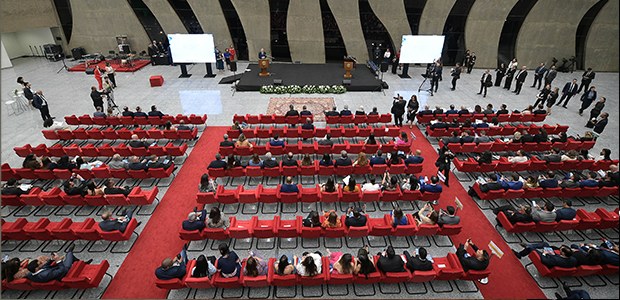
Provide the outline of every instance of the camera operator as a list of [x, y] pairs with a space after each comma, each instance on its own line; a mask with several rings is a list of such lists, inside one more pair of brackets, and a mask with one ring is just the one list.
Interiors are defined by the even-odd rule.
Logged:
[[435, 164], [438, 169], [438, 173], [443, 172], [445, 179], [445, 185], [449, 187], [449, 176], [451, 167], [451, 163], [455, 156], [454, 155], [445, 144], [439, 151], [439, 156], [435, 163]]
[[100, 107], [104, 107], [104, 102], [103, 97], [108, 93], [105, 91], [101, 91], [97, 90], [97, 87], [93, 86], [91, 88], [91, 92], [90, 96], [93, 102], [93, 104], [95, 108]]

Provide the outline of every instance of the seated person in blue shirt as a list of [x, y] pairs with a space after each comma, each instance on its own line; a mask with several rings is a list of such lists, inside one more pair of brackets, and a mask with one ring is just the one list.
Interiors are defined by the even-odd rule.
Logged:
[[[28, 272], [25, 277], [34, 282], [43, 283], [62, 280], [67, 274], [71, 268], [73, 263], [79, 260], [73, 255], [75, 244], [73, 244], [64, 251], [68, 254], [63, 258], [54, 253], [53, 253], [50, 259], [43, 265], [42, 265], [38, 271], [29, 269], [32, 273]], [[6, 269], [3, 261], [2, 272], [4, 277]], [[89, 263], [93, 260], [90, 260], [85, 263]]]
[[284, 141], [279, 139], [279, 135], [277, 134], [275, 134], [271, 140], [270, 139], [270, 143], [269, 141], [270, 146], [275, 147], [283, 147], [285, 146], [285, 142]]
[[433, 176], [430, 178], [431, 182], [430, 184], [424, 181], [423, 177], [420, 177], [420, 191], [422, 192], [426, 192], [441, 193], [442, 191], [442, 187], [439, 183], [439, 179], [437, 176]]
[[562, 208], [558, 209], [555, 211], [556, 215], [556, 222], [558, 222], [562, 220], [573, 220], [576, 216], [576, 210], [572, 208], [572, 200], [568, 199], [563, 199], [563, 201]]
[[599, 249], [600, 251], [601, 249], [601, 253], [603, 260], [602, 264], [610, 264], [616, 266], [620, 265], [619, 264], [619, 249], [618, 244], [608, 240], [604, 240], [604, 241]]
[[461, 108], [458, 112], [459, 115], [466, 114], [470, 114], [469, 110], [464, 106], [461, 106]]
[[281, 185], [280, 193], [299, 193], [299, 190], [297, 185], [295, 184], [293, 184], [293, 180], [291, 176], [288, 176], [285, 183]]
[[497, 174], [499, 180], [502, 186], [505, 190], [521, 190], [523, 187], [523, 183], [520, 179], [520, 177], [517, 173], [513, 173], [509, 178], [501, 176]]
[[308, 110], [307, 111], [307, 106], [304, 105], [302, 108], [302, 111], [300, 111], [300, 116], [312, 116], [312, 112]]
[[455, 106], [456, 105], [452, 104], [450, 105], [450, 109], [445, 111], [445, 114], [458, 114], [458, 112], [455, 108]]
[[319, 162], [319, 165], [322, 166], [331, 166], [333, 165], [333, 161], [330, 155], [331, 154], [325, 153], [322, 158]]
[[313, 124], [311, 119], [310, 118], [306, 118], [306, 122], [302, 125], [302, 129], [305, 130], [313, 130], [315, 128]]
[[180, 253], [176, 257], [172, 258], [165, 258], [162, 262], [161, 266], [155, 270], [155, 274], [158, 279], [163, 280], [178, 279], [182, 279], [186, 274], [186, 265], [188, 261], [187, 254], [187, 245], [186, 243]]
[[555, 172], [554, 172], [550, 170], [545, 175], [541, 175], [539, 179], [539, 187], [544, 188], [553, 188], [558, 187], [559, 183], [557, 177], [556, 179]]
[[361, 227], [366, 226], [367, 220], [367, 219], [362, 208], [356, 207], [350, 207], [347, 212], [347, 216], [345, 219], [345, 225], [349, 227]]
[[197, 208], [194, 208], [194, 211], [190, 212], [188, 216], [188, 219], [182, 222], [182, 226], [183, 230], [190, 231], [199, 230], [199, 231], [205, 228], [206, 227], [206, 223], [207, 215], [206, 209], [200, 210], [202, 211], [197, 211]]
[[419, 116], [428, 115], [432, 115], [433, 113], [433, 112], [428, 105], [425, 105], [423, 110], [418, 111], [417, 115]]
[[448, 128], [448, 124], [444, 122], [442, 117], [438, 117], [436, 122], [434, 122], [431, 124], [430, 124], [429, 128], [433, 130], [435, 129]]
[[158, 108], [154, 105], [151, 106], [151, 110], [148, 114], [148, 116], [153, 116], [160, 117], [160, 118], [164, 116], [164, 114], [160, 111], [156, 109]]
[[401, 209], [398, 207], [396, 208], [390, 212], [390, 214], [393, 218], [392, 227], [396, 227], [399, 225], [408, 225], [408, 220]]
[[[102, 221], [98, 224], [101, 230], [107, 232], [119, 230], [122, 233], [124, 233], [129, 223], [133, 217], [133, 210], [123, 209], [120, 214], [121, 217], [117, 218], [112, 217], [113, 214], [111, 210], [106, 211], [101, 215]], [[138, 221], [138, 225], [142, 224]]]
[[418, 164], [423, 163], [424, 159], [425, 158], [421, 156], [422, 151], [420, 149], [416, 149], [415, 154], [416, 155], [408, 155], [404, 162], [407, 166], [410, 164]]
[[579, 181], [579, 186], [582, 187], [597, 187], [599, 186], [599, 182], [597, 179], [597, 174], [598, 173], [590, 171], [592, 172], [588, 172], [585, 179]]
[[475, 140], [476, 139], [472, 136], [471, 136], [469, 131], [467, 130], [462, 132], [461, 137], [460, 139], [461, 143], [473, 143]]
[[344, 107], [342, 111], [341, 109], [340, 116], [351, 116], [352, 114], [353, 113], [349, 110], [348, 105], [344, 105]]
[[[512, 250], [516, 257], [520, 259], [529, 255], [532, 251], [536, 251], [539, 255], [543, 264], [549, 268], [556, 267], [571, 268], [577, 266], [577, 259], [571, 256], [573, 252], [570, 247], [563, 245], [559, 248], [551, 246], [545, 242], [541, 243], [526, 244], [522, 243], [521, 246], [525, 248], [520, 251]], [[546, 251], [540, 251], [545, 248], [551, 248], [554, 250], [559, 250], [560, 254], [553, 253], [549, 253]]]
[[374, 164], [379, 164], [384, 165], [387, 163], [385, 159], [382, 155], [382, 151], [380, 150], [378, 150], [375, 156], [373, 156], [370, 160], [369, 164], [372, 166], [376, 165]]
[[241, 266], [239, 257], [234, 251], [230, 251], [229, 246], [225, 243], [221, 243], [218, 248], [221, 255], [216, 264], [217, 271], [220, 272], [221, 276], [225, 278], [240, 277], [240, 270]]

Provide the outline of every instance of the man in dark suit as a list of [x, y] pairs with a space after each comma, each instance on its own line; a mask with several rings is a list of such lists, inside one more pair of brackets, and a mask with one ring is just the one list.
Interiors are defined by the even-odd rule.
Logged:
[[73, 252], [75, 245], [73, 244], [65, 250], [67, 253], [65, 257], [60, 263], [54, 263], [60, 258], [55, 254], [41, 267], [39, 271], [32, 273], [27, 273], [26, 278], [34, 282], [43, 283], [54, 281], [59, 281], [63, 279], [67, 274], [71, 268], [73, 263], [78, 260], [74, 256]]
[[444, 110], [439, 106], [437, 106], [436, 106], [434, 111], [433, 109], [433, 114], [436, 115], [442, 115], [444, 114]]
[[198, 230], [199, 231], [203, 230], [206, 226], [206, 220], [208, 215], [206, 209], [199, 211], [195, 208], [194, 211], [190, 212], [187, 219], [182, 222], [182, 226], [183, 230], [190, 231], [194, 231]]
[[431, 182], [432, 183], [422, 182], [423, 177], [420, 177], [420, 182], [421, 180], [420, 187], [420, 191], [423, 192], [441, 193], [442, 191], [442, 187], [439, 183], [439, 179], [437, 176], [433, 176], [430, 178]]
[[151, 155], [149, 161], [146, 162], [146, 165], [147, 169], [153, 169], [162, 168], [166, 170], [171, 167], [173, 163], [171, 159], [169, 157], [164, 160], [165, 161], [160, 162], [158, 157], [155, 155]]
[[527, 130], [523, 130], [522, 133], [521, 142], [524, 143], [530, 143], [535, 142], [535, 138], [534, 135], [530, 134]]
[[433, 270], [433, 266], [432, 262], [427, 259], [427, 250], [423, 247], [417, 248], [417, 253], [414, 253], [414, 256], [411, 256], [409, 252], [405, 250], [403, 253], [407, 259], [406, 266], [411, 272], [418, 271], [428, 271]]
[[131, 141], [128, 144], [129, 147], [134, 148], [148, 148], [149, 146], [149, 144], [144, 140], [146, 139], [141, 140], [139, 139], [137, 134], [133, 134], [131, 137]]
[[63, 187], [65, 194], [70, 195], [78, 195], [85, 196], [87, 192], [87, 188], [88, 182], [83, 179], [80, 175], [73, 173], [71, 177], [63, 184]]
[[130, 170], [145, 170], [145, 172], [148, 168], [147, 163], [146, 165], [147, 160], [145, 159], [141, 161], [140, 160], [137, 156], [133, 156], [129, 158], [129, 164], [128, 162], [127, 169]]
[[208, 165], [208, 169], [225, 169], [227, 165], [227, 163], [223, 160], [222, 159], [221, 154], [217, 153], [215, 156], [215, 160], [214, 160]]
[[524, 182], [520, 181], [520, 177], [518, 173], [514, 173], [509, 176], [500, 176], [498, 173], [497, 177], [501, 177], [498, 179], [500, 183], [505, 190], [521, 190], [523, 187], [523, 183]]
[[299, 167], [298, 162], [295, 158], [294, 160], [294, 156], [292, 152], [289, 152], [286, 158], [282, 160], [282, 166], [292, 166]]
[[306, 122], [301, 126], [302, 130], [313, 130], [315, 127], [312, 122], [312, 119], [308, 118], [306, 118]]
[[433, 123], [429, 125], [429, 128], [433, 130], [443, 128], [447, 128], [450, 126], [445, 122], [444, 121], [442, 117], [438, 117], [436, 121], [436, 122]]
[[475, 141], [475, 137], [470, 135], [469, 132], [470, 131], [463, 131], [460, 138], [460, 142], [463, 144], [464, 143], [472, 143]]
[[297, 185], [293, 183], [293, 178], [290, 176], [289, 175], [286, 179], [285, 183], [281, 185], [280, 192], [283, 193], [299, 193], [299, 189]]
[[504, 114], [508, 114], [510, 112], [507, 110], [507, 106], [506, 104], [502, 104], [500, 107], [500, 108], [496, 113], [496, 115]]
[[487, 93], [487, 88], [493, 85], [492, 76], [489, 69], [487, 69], [483, 74], [480, 81], [481, 83], [480, 90], [478, 94], [482, 94], [483, 93], [483, 97], [486, 97]]
[[163, 280], [177, 279], [181, 279], [187, 274], [186, 265], [188, 261], [187, 254], [187, 244], [185, 244], [182, 250], [176, 257], [172, 258], [165, 258], [162, 262], [161, 266], [155, 270], [155, 274], [158, 279]]
[[567, 82], [564, 86], [562, 90], [562, 96], [558, 102], [557, 101], [556, 106], [560, 106], [563, 101], [562, 107], [567, 108], [566, 106], [571, 98], [578, 93], [578, 88], [577, 79], [573, 79], [572, 82]]
[[31, 83], [25, 81], [23, 90], [24, 94], [24, 97], [28, 100], [31, 105], [32, 102], [34, 97], [34, 93], [31, 88]]
[[304, 105], [302, 108], [302, 111], [300, 111], [300, 116], [312, 116], [312, 112], [306, 109], [308, 108]]
[[376, 164], [384, 165], [387, 164], [387, 163], [384, 157], [382, 157], [382, 152], [381, 150], [377, 150], [376, 155], [371, 158], [369, 162], [370, 165], [373, 166]]
[[151, 106], [151, 110], [148, 114], [148, 116], [160, 117], [160, 118], [164, 116], [164, 114], [160, 111], [159, 111], [155, 105], [153, 105]]
[[137, 105], [136, 110], [133, 114], [134, 117], [148, 117], [148, 115], [142, 111], [141, 107]]
[[600, 116], [600, 120], [597, 121], [593, 129], [593, 131], [600, 135], [603, 131], [606, 126], [607, 126], [608, 122], [608, 118], [609, 114], [607, 112], [603, 112]]
[[[508, 205], [501, 206], [493, 209], [494, 214], [497, 215], [502, 211], [506, 216], [511, 224], [515, 224], [519, 222], [522, 223], [526, 223], [533, 222], [533, 219], [531, 215], [532, 210], [530, 205], [520, 205], [518, 209], [515, 209], [512, 205], [508, 204]], [[501, 223], [496, 219], [497, 223], [501, 226]]]
[[601, 250], [594, 247], [590, 247], [589, 245], [584, 245], [580, 247], [575, 244], [573, 244], [570, 246], [573, 252], [572, 256], [577, 260], [577, 265], [581, 266], [582, 265], [588, 265], [590, 266], [601, 265], [603, 258], [601, 254]]
[[588, 89], [590, 90], [585, 91], [581, 98], [581, 102], [582, 102], [581, 106], [579, 110], [579, 114], [582, 115], [584, 110], [586, 110], [597, 98], [597, 94], [596, 87], [592, 86]]
[[441, 226], [446, 225], [455, 225], [460, 223], [460, 217], [455, 215], [456, 211], [455, 207], [448, 205], [445, 210], [441, 209], [439, 213], [439, 217], [437, 223], [437, 224]]
[[565, 198], [567, 199], [563, 199], [563, 201], [562, 208], [555, 211], [556, 213], [556, 222], [558, 222], [562, 220], [572, 220], [575, 218], [576, 214], [576, 210], [572, 208], [572, 200]]
[[557, 148], [552, 148], [549, 153], [544, 155], [539, 158], [547, 162], [561, 162], [561, 157], [560, 150]]
[[177, 125], [176, 130], [192, 130], [192, 128], [191, 127], [186, 125], [184, 120], [180, 120], [179, 123], [179, 125]]
[[456, 143], [460, 144], [461, 143], [461, 139], [458, 134], [458, 131], [452, 131], [450, 136], [451, 137], [442, 139], [443, 144], [446, 145], [452, 143], [456, 144]]
[[221, 142], [220, 143], [220, 147], [234, 147], [234, 142], [230, 141], [229, 138], [228, 134], [224, 134], [223, 139], [225, 139]]
[[25, 191], [21, 189], [18, 185], [18, 181], [14, 178], [10, 178], [7, 182], [3, 187], [1, 191], [2, 196], [3, 195], [11, 195], [20, 196], [24, 194], [28, 194], [29, 190]]
[[351, 116], [352, 114], [353, 113], [349, 110], [348, 105], [344, 105], [343, 110], [341, 110], [340, 115], [341, 116]]
[[365, 215], [364, 215], [359, 207], [350, 207], [347, 212], [347, 216], [345, 219], [345, 225], [349, 227], [361, 227], [366, 226], [367, 222], [367, 219]]
[[347, 151], [343, 150], [341, 152], [341, 157], [335, 160], [335, 167], [342, 166], [350, 166], [352, 165], [352, 161], [349, 157], [348, 159]]
[[333, 141], [331, 140], [331, 136], [330, 134], [326, 134], [325, 138], [321, 139], [318, 140], [317, 143], [319, 145], [333, 146]]
[[128, 196], [131, 191], [131, 187], [124, 187], [116, 186], [116, 181], [112, 179], [107, 179], [104, 184], [105, 186], [104, 190], [104, 194], [108, 195], [121, 194], [127, 196]]
[[48, 119], [53, 119], [55, 118], [51, 116], [49, 112], [49, 108], [48, 103], [46, 99], [41, 90], [39, 90], [33, 95], [33, 99], [32, 104], [35, 108], [39, 109], [41, 116], [44, 121]]
[[465, 114], [469, 114], [470, 113], [468, 109], [464, 106], [461, 106], [460, 110], [458, 112], [459, 115]]
[[572, 256], [573, 251], [567, 246], [563, 245], [559, 248], [559, 254], [553, 254], [539, 251], [539, 249], [548, 248], [553, 248], [558, 249], [555, 247], [551, 247], [547, 242], [538, 243], [528, 244], [523, 243], [520, 245], [525, 248], [519, 252], [513, 249], [512, 250], [516, 257], [520, 259], [529, 255], [532, 251], [536, 251], [540, 254], [541, 262], [549, 268], [556, 267], [571, 268], [577, 266], [577, 259]]
[[460, 75], [462, 71], [461, 68], [461, 66], [458, 62], [455, 67], [451, 69], [452, 83], [452, 85], [451, 90], [454, 91], [456, 87], [456, 83], [459, 78], [460, 80]]
[[455, 106], [456, 105], [452, 104], [450, 105], [450, 109], [445, 111], [446, 116], [447, 115], [452, 114], [458, 114], [458, 112], [455, 108]]
[[555, 66], [551, 66], [551, 67], [547, 73], [544, 78], [545, 85], [551, 85], [554, 80], [557, 76], [557, 71]]
[[537, 108], [531, 113], [536, 114], [545, 114], [548, 112], [544, 109], [544, 105], [541, 103], [542, 104], [538, 104]]
[[592, 68], [588, 68], [583, 74], [582, 76], [581, 85], [580, 85], [577, 93], [581, 93], [582, 89], [586, 92], [589, 88], [589, 86], [592, 81], [595, 77], [595, 73], [596, 72], [592, 71]]
[[[117, 231], [124, 233], [129, 223], [133, 217], [133, 210], [128, 211], [125, 209], [119, 214], [122, 215], [118, 218], [113, 218], [112, 211], [109, 210], [104, 212], [101, 217], [102, 217], [102, 221], [98, 223], [101, 230], [106, 232]], [[138, 221], [138, 226], [140, 223]]]
[[527, 75], [527, 68], [526, 66], [522, 66], [521, 70], [519, 70], [515, 76], [516, 86], [514, 91], [512, 92], [517, 94], [519, 94], [521, 90], [523, 84], [526, 79]]
[[[480, 191], [484, 193], [486, 193], [493, 190], [502, 190], [504, 189], [501, 184], [501, 183], [497, 181], [497, 175], [495, 174], [489, 174], [487, 177], [486, 182], [482, 184], [479, 184]], [[478, 196], [473, 189], [470, 189], [470, 194], [471, 196], [473, 191], [474, 195]]]
[[547, 69], [544, 62], [541, 62], [539, 66], [534, 70], [534, 81], [531, 87], [535, 87], [538, 83], [537, 89], [540, 89], [544, 75], [547, 71]]
[[559, 183], [554, 171], [549, 170], [545, 175], [542, 175], [539, 181], [539, 187], [544, 188], [553, 188], [558, 187]]
[[401, 96], [396, 96], [398, 97], [394, 97], [393, 103], [392, 105], [391, 112], [394, 116], [396, 126], [402, 126], [403, 116], [405, 112], [405, 108], [407, 103]]
[[131, 117], [135, 116], [134, 115], [134, 112], [130, 111], [128, 107], [126, 106], [124, 106], [123, 109], [122, 116]]
[[97, 90], [98, 89], [94, 86], [92, 86], [90, 96], [93, 102], [93, 104], [95, 108], [104, 106], [103, 97], [104, 93]]
[[277, 134], [276, 133], [270, 141], [269, 140], [269, 145], [272, 147], [283, 147], [285, 146], [285, 142], [284, 141], [279, 139], [279, 135]]
[[383, 253], [378, 253], [379, 258], [376, 266], [379, 270], [385, 273], [388, 272], [405, 272], [404, 266], [404, 262], [400, 256], [401, 255], [396, 255], [393, 246], [389, 245]]
[[286, 117], [293, 116], [297, 116], [297, 117], [299, 116], [299, 112], [296, 110], [295, 110], [293, 105], [289, 105], [289, 111], [287, 111], [285, 115]]
[[[469, 270], [484, 270], [488, 267], [490, 258], [489, 253], [485, 250], [480, 249], [470, 240], [472, 239], [467, 239], [466, 244], [460, 244], [457, 249], [456, 254], [465, 272]], [[470, 245], [475, 252], [476, 253], [472, 256], [468, 254], [467, 250]]]
[[324, 113], [326, 117], [331, 117], [340, 116], [340, 114], [337, 110], [337, 108], [338, 107], [334, 106], [331, 111], [325, 111]]
[[404, 161], [405, 165], [414, 164], [419, 164], [423, 162], [424, 161], [424, 157], [421, 156], [421, 152], [422, 153], [420, 149], [416, 149], [415, 154], [416, 155], [408, 155], [406, 159]]
[[267, 152], [265, 155], [265, 159], [263, 162], [263, 168], [276, 168], [280, 166], [280, 165], [274, 157], [273, 159], [271, 152]]

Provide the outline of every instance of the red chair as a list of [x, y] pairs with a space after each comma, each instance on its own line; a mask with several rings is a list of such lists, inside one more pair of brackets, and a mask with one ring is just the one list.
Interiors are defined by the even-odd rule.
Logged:
[[541, 276], [546, 277], [569, 277], [573, 276], [576, 272], [577, 268], [568, 268], [556, 267], [550, 268], [543, 264], [540, 257], [539, 253], [537, 251], [533, 251], [528, 255], [533, 264], [536, 268]]
[[[399, 225], [395, 227], [392, 228], [392, 235], [397, 236], [412, 236], [417, 234], [418, 230], [418, 226], [417, 226], [413, 216], [410, 214], [406, 214], [407, 222], [408, 220], [407, 225]], [[393, 221], [392, 217], [388, 215], [389, 217], [390, 223], [390, 225]]]
[[239, 203], [254, 203], [258, 202], [259, 196], [257, 193], [258, 189], [248, 190], [247, 191], [243, 185], [239, 185], [238, 188], [237, 194], [238, 194]]
[[353, 172], [353, 167], [351, 166], [337, 166], [339, 167], [335, 167], [335, 173], [336, 175], [344, 177], [352, 174]]
[[278, 238], [295, 238], [301, 235], [301, 231], [302, 221], [301, 216], [295, 219], [291, 220], [282, 220], [279, 215], [274, 217], [275, 229], [275, 233]]
[[[397, 284], [402, 282], [406, 282], [410, 280], [412, 275], [410, 271], [403, 265], [403, 267], [405, 271], [403, 272], [381, 272], [381, 282], [384, 283], [393, 283]], [[375, 266], [376, 266], [379, 259], [379, 255], [374, 257], [375, 262]]]
[[536, 227], [536, 223], [532, 222], [525, 223], [519, 222], [512, 224], [508, 219], [506, 215], [502, 212], [501, 212], [497, 215], [497, 219], [502, 226], [507, 232], [514, 233], [532, 232]]
[[130, 220], [124, 232], [118, 231], [119, 230], [113, 231], [104, 231], [100, 228], [98, 224], [94, 226], [100, 236], [103, 240], [114, 241], [124, 241], [129, 240], [133, 232], [137, 226], [137, 221], [135, 218]]
[[279, 275], [275, 272], [274, 267], [276, 260], [275, 258], [270, 258], [268, 262], [268, 281], [271, 285], [279, 287], [288, 287], [297, 285], [297, 275], [293, 273], [288, 275]]
[[462, 224], [445, 224], [440, 227], [438, 232], [436, 233], [439, 235], [447, 236], [451, 236], [459, 234], [462, 230], [463, 227]]
[[[330, 272], [332, 273], [327, 273], [326, 279], [326, 283], [330, 285], [345, 285], [354, 281], [354, 274], [342, 274], [335, 272]], [[321, 263], [324, 265], [329, 265], [330, 261], [329, 257], [323, 256], [325, 257], [322, 257], [323, 262]]]
[[364, 202], [372, 202], [379, 201], [381, 197], [381, 191], [379, 190], [375, 191], [364, 191], [363, 190], [362, 195], [360, 200]]
[[[189, 288], [197, 289], [212, 288], [214, 287], [212, 280], [212, 279], [207, 276], [205, 277], [192, 277], [191, 275], [186, 277], [183, 281], [184, 285], [188, 287]], [[197, 260], [190, 260], [187, 267], [188, 271], [188, 274], [191, 274], [191, 270], [195, 267], [196, 261]]]
[[600, 222], [597, 228], [601, 229], [614, 228], [618, 228], [619, 224], [619, 216], [617, 212], [613, 211], [607, 211], [607, 210], [603, 208], [599, 208], [595, 210], [595, 212], [600, 218]]
[[[184, 283], [186, 278], [189, 278], [191, 273], [191, 267], [190, 269], [191, 264], [188, 263], [186, 267], [186, 274], [183, 279], [175, 278], [167, 280], [157, 279], [155, 280], [155, 284], [158, 288], [168, 290], [185, 288], [185, 284]], [[236, 276], [235, 279], [237, 279]]]
[[437, 274], [436, 279], [441, 280], [454, 280], [462, 278], [464, 276], [464, 272], [461, 266], [457, 256], [453, 253], [448, 253], [447, 257], [439, 257], [434, 259], [433, 267]]
[[[268, 274], [256, 276], [257, 277], [248, 276], [242, 271], [240, 276], [239, 281], [244, 287], [265, 287], [269, 285], [268, 276]], [[243, 259], [241, 270], [245, 270], [247, 261], [247, 259]]]
[[357, 192], [349, 192], [344, 190], [339, 187], [341, 190], [340, 200], [343, 202], [354, 203], [352, 202], [357, 202], [361, 201], [362, 197], [361, 187], [360, 189], [358, 184], [358, 188], [359, 188]]
[[222, 184], [217, 187], [217, 191], [215, 195], [215, 199], [217, 203], [226, 204], [230, 204], [237, 203], [238, 201], [237, 189], [231, 190], [226, 190]]
[[281, 185], [279, 184], [278, 183], [276, 196], [280, 201], [282, 203], [297, 203], [300, 199], [300, 193], [302, 188], [301, 184], [297, 184], [299, 192], [287, 193], [285, 193], [281, 192]]
[[335, 173], [335, 169], [333, 165], [329, 166], [325, 166], [319, 165], [318, 168], [318, 175], [325, 176], [330, 176], [334, 174]]
[[346, 226], [346, 216], [343, 215], [342, 222], [343, 226], [347, 227], [346, 233], [347, 231], [347, 237], [357, 238], [364, 237], [368, 236], [370, 229], [368, 222], [369, 216], [365, 214], [367, 221], [365, 226], [354, 227], [350, 226]]
[[391, 216], [389, 214], [385, 214], [382, 218], [368, 218], [369, 230], [369, 235], [374, 236], [387, 236], [391, 235], [392, 227], [393, 229]]
[[259, 185], [257, 189], [257, 194], [259, 198], [259, 202], [264, 203], [278, 203], [279, 201], [278, 195], [279, 189], [279, 187], [273, 188], [266, 188], [262, 185]]
[[[240, 277], [236, 277], [226, 278], [223, 277], [220, 272], [216, 272], [216, 273], [213, 277], [212, 281], [214, 286], [219, 288], [230, 289], [243, 287], [240, 281]], [[216, 260], [216, 264], [217, 266], [217, 262]]]
[[302, 202], [307, 203], [316, 203], [320, 201], [321, 191], [321, 187], [317, 184], [313, 187], [307, 187], [307, 188], [300, 185], [298, 185], [300, 189], [301, 195], [300, 197]]
[[252, 236], [258, 238], [269, 238], [276, 237], [278, 228], [277, 225], [277, 221], [275, 216], [273, 220], [260, 220], [256, 215], [252, 217], [254, 223], [253, 232]]

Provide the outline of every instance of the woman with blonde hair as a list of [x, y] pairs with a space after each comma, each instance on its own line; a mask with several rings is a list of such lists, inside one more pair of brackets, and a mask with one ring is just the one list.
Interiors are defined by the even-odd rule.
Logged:
[[237, 141], [235, 143], [235, 147], [247, 147], [252, 148], [253, 146], [247, 139], [244, 134], [240, 134]]
[[360, 152], [358, 155], [357, 159], [353, 162], [352, 166], [358, 166], [363, 167], [368, 165], [369, 163], [369, 161], [364, 152]]

